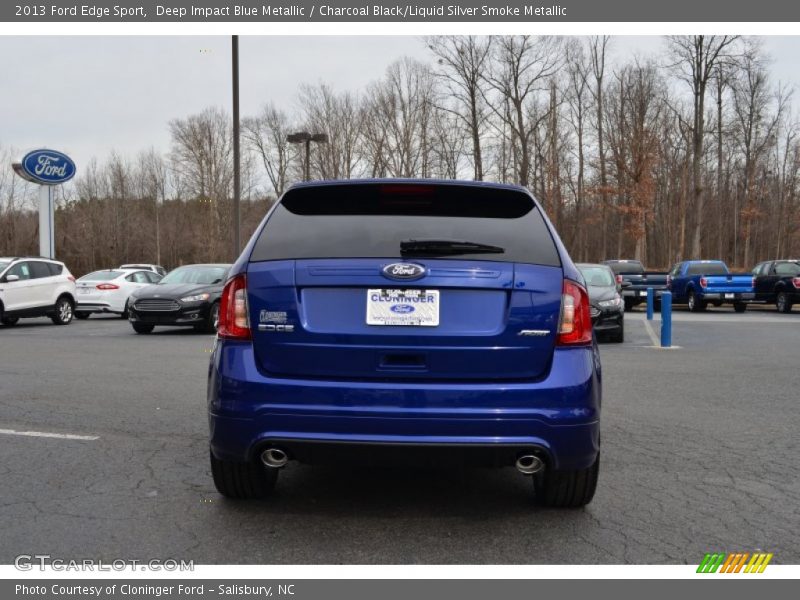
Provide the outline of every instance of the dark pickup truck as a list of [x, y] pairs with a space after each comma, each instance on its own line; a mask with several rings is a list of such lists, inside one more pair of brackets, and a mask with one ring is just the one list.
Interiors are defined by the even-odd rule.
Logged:
[[775, 303], [778, 312], [790, 313], [793, 305], [800, 302], [800, 259], [791, 259], [789, 260], [775, 260], [762, 262], [755, 266], [752, 272], [755, 279], [755, 298], [756, 302]]
[[604, 260], [603, 263], [611, 268], [614, 273], [621, 288], [626, 310], [630, 310], [635, 306], [646, 301], [647, 289], [651, 287], [654, 289], [655, 298], [658, 299], [663, 291], [667, 289], [667, 272], [646, 271], [642, 263], [637, 260]]

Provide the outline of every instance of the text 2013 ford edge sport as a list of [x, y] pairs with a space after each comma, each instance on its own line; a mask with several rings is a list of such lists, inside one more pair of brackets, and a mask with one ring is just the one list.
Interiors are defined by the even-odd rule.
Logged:
[[273, 489], [280, 468], [290, 460], [304, 462], [412, 459], [428, 463], [437, 459], [489, 466], [513, 466], [532, 477], [537, 501], [545, 506], [576, 507], [589, 503], [596, 489], [599, 462], [600, 363], [592, 331], [589, 300], [581, 277], [544, 212], [526, 189], [513, 186], [455, 181], [371, 180], [309, 183], [291, 187], [267, 215], [232, 268], [222, 298], [217, 340], [210, 364], [208, 394], [212, 474], [219, 493], [234, 498], [264, 497]]

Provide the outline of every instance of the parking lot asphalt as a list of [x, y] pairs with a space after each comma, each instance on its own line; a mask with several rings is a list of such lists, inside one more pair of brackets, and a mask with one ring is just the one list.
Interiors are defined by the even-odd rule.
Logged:
[[[770, 551], [776, 563], [800, 563], [799, 397], [800, 312], [784, 316], [767, 309], [738, 314], [723, 308], [699, 315], [676, 311], [672, 351], [654, 348], [641, 309], [626, 315], [626, 343], [601, 345], [604, 385], [600, 484], [593, 503], [583, 510], [545, 510], [534, 505], [531, 482], [511, 468], [434, 470], [288, 466], [281, 474], [275, 496], [264, 502], [231, 502], [215, 493], [208, 466], [205, 378], [213, 336], [166, 328], [148, 336], [137, 336], [121, 318], [97, 317], [60, 328], [43, 319], [0, 329], [0, 563], [11, 563], [18, 554], [45, 554], [64, 559], [181, 559], [203, 564], [286, 563], [526, 563], [698, 563], [706, 551]], [[44, 437], [19, 432], [85, 437]], [[658, 315], [650, 328], [658, 334]]]

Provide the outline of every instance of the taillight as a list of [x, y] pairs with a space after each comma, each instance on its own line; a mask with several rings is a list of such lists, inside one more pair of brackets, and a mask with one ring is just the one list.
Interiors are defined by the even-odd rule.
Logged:
[[795, 277], [792, 279], [792, 283], [794, 287], [800, 289], [800, 277]]
[[590, 304], [588, 294], [583, 287], [571, 281], [565, 280], [563, 286], [561, 309], [557, 339], [557, 345], [562, 346], [583, 345], [590, 344], [592, 340], [592, 325], [590, 311]]
[[69, 281], [74, 283], [76, 280], [74, 276], [70, 275], [68, 275], [67, 278]]
[[239, 274], [227, 282], [222, 293], [217, 331], [220, 338], [247, 340], [251, 340], [251, 333], [247, 303], [247, 297], [246, 274]]
[[756, 278], [754, 275], [751, 280], [751, 287], [755, 288], [756, 284]]
[[671, 289], [672, 279], [671, 275], [668, 275], [666, 281], [666, 287], [669, 289]]
[[706, 278], [705, 277], [701, 277], [699, 281], [699, 283], [702, 288], [706, 288], [708, 283]]
[[623, 283], [623, 279], [622, 275], [618, 275], [620, 274], [616, 275], [616, 280], [617, 284], [621, 285]]
[[96, 289], [101, 290], [115, 290], [119, 289], [119, 286], [115, 284], [105, 283], [101, 284], [97, 284]]

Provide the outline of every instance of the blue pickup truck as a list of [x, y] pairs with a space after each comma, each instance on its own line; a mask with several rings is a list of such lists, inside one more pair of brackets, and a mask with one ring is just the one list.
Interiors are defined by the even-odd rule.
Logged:
[[754, 277], [750, 274], [731, 274], [725, 262], [714, 260], [695, 260], [681, 262], [674, 265], [668, 276], [667, 285], [673, 296], [673, 303], [678, 304], [687, 304], [691, 312], [704, 311], [710, 303], [718, 307], [725, 303], [732, 303], [736, 312], [745, 312], [748, 303], [755, 299], [754, 286]]

